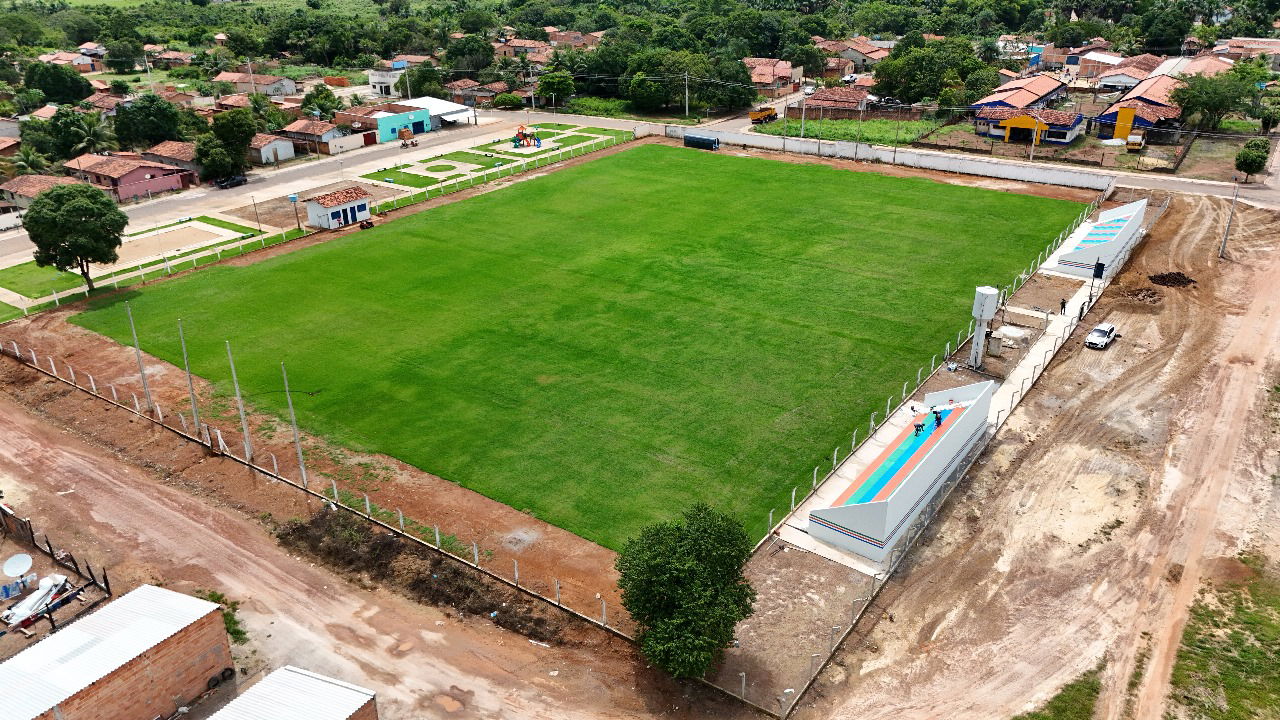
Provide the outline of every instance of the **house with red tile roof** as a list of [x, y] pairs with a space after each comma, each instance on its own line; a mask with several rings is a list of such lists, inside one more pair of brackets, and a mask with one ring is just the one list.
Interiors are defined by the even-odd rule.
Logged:
[[553, 47], [547, 42], [520, 38], [514, 38], [499, 42], [493, 43], [495, 57], [518, 57], [524, 55], [549, 53]]
[[803, 66], [793, 66], [790, 62], [773, 58], [763, 58], [749, 57], [742, 60], [750, 72], [752, 82], [760, 94], [772, 98], [780, 97], [798, 90], [803, 71]]
[[143, 159], [178, 167], [191, 171], [198, 176], [202, 166], [195, 162], [195, 142], [168, 140], [160, 143], [142, 152]]
[[223, 71], [213, 78], [213, 82], [224, 82], [232, 84], [238, 93], [261, 93], [269, 96], [278, 95], [290, 95], [296, 93], [296, 83], [288, 78], [270, 75]]
[[359, 186], [352, 186], [306, 199], [308, 223], [314, 227], [332, 229], [370, 219], [372, 196], [369, 191]]
[[1047, 75], [1036, 75], [1009, 81], [993, 90], [992, 93], [972, 104], [971, 108], [978, 109], [986, 107], [1001, 107], [1022, 108], [1043, 107], [1066, 93], [1066, 84], [1054, 77]]
[[1153, 75], [1141, 81], [1095, 119], [1100, 123], [1099, 138], [1126, 137], [1134, 130], [1144, 130], [1169, 125], [1181, 116], [1181, 108], [1171, 98], [1171, 93], [1185, 83], [1181, 79], [1167, 75]]
[[1030, 142], [1036, 146], [1044, 142], [1056, 144], [1068, 144], [1085, 132], [1084, 116], [1078, 113], [1039, 108], [983, 107], [974, 116], [975, 132], [979, 135], [1000, 139], [1004, 142]]
[[68, 177], [30, 174], [17, 176], [0, 185], [0, 195], [6, 201], [24, 209], [29, 207], [31, 201], [42, 192], [58, 185], [71, 184], [83, 184], [82, 181]]
[[122, 155], [108, 155], [86, 154], [65, 162], [64, 169], [84, 180], [104, 188], [118, 201], [146, 199], [157, 193], [182, 190], [190, 186], [194, 179], [191, 171], [175, 166], [142, 158]]

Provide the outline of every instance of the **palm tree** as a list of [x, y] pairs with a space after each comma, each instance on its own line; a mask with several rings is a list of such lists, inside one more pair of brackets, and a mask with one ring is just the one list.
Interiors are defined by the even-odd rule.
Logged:
[[40, 174], [48, 168], [48, 160], [31, 146], [22, 146], [12, 158], [12, 164], [16, 175]]
[[71, 133], [74, 143], [71, 149], [74, 154], [93, 153], [116, 149], [118, 145], [109, 119], [105, 117], [100, 113], [89, 113], [81, 116], [76, 124], [71, 129]]

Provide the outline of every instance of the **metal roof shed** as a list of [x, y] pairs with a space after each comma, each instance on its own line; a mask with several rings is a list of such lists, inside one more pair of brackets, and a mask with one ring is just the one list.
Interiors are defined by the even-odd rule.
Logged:
[[[215, 603], [150, 585], [143, 585], [90, 614], [52, 634], [0, 664], [0, 715], [7, 720], [32, 720], [62, 704], [191, 625], [221, 608]], [[101, 708], [103, 718], [110, 715], [108, 708]]]
[[208, 720], [347, 720], [351, 718], [377, 720], [375, 695], [373, 691], [292, 666], [285, 666], [276, 670], [246, 690], [239, 696], [211, 716]]

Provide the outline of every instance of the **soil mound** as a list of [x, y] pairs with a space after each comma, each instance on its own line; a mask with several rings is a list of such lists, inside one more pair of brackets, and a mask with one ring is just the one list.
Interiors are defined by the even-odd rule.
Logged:
[[1195, 283], [1196, 281], [1183, 273], [1179, 271], [1154, 274], [1149, 276], [1149, 280], [1153, 283], [1157, 285], [1169, 287], [1185, 287]]

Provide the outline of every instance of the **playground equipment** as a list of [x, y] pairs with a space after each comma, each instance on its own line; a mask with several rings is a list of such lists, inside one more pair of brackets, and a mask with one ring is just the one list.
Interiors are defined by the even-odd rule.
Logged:
[[521, 125], [517, 129], [515, 134], [512, 138], [513, 148], [528, 147], [541, 147], [541, 139], [537, 137], [536, 132], [529, 131], [525, 126]]

